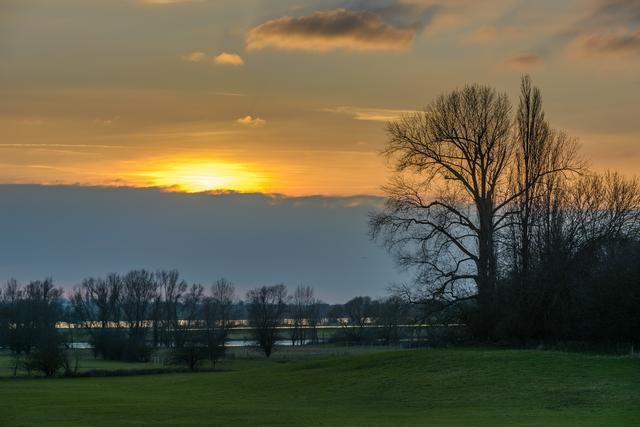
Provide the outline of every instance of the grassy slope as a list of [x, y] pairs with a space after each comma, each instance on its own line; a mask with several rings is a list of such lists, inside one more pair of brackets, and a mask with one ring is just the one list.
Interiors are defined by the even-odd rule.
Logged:
[[410, 350], [344, 357], [337, 357], [294, 363], [249, 363], [229, 372], [110, 378], [0, 380], [0, 425], [108, 426], [119, 425], [296, 425], [544, 425], [640, 425], [640, 360], [534, 351], [458, 349], [454, 350]]

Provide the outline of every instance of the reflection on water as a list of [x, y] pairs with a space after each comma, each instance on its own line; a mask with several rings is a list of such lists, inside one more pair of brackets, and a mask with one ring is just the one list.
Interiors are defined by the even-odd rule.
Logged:
[[[257, 342], [253, 340], [237, 339], [231, 339], [233, 340], [228, 340], [225, 346], [231, 348], [249, 347], [253, 347], [257, 346]], [[74, 342], [68, 344], [68, 348], [73, 349], [90, 349], [94, 347], [88, 342]], [[277, 346], [293, 346], [291, 340], [280, 340], [275, 342]], [[310, 340], [305, 340], [304, 344], [310, 344], [313, 342]], [[317, 343], [321, 343], [324, 341], [320, 341]]]

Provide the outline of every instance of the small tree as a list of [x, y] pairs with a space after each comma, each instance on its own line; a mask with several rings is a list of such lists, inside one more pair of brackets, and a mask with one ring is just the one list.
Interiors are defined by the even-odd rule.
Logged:
[[252, 333], [258, 345], [269, 358], [278, 339], [277, 328], [281, 323], [286, 310], [287, 290], [284, 285], [280, 284], [269, 287], [265, 286], [251, 290], [247, 293], [249, 322], [252, 328]]
[[386, 345], [396, 344], [400, 342], [400, 327], [407, 319], [409, 308], [408, 304], [399, 296], [392, 296], [387, 299], [376, 301], [374, 309], [374, 319], [377, 327], [378, 335]]
[[311, 342], [315, 344], [319, 343], [318, 326], [322, 320], [322, 307], [323, 303], [319, 299], [315, 299], [313, 303], [310, 305], [307, 317], [308, 334], [308, 338]]
[[343, 305], [344, 312], [348, 318], [348, 327], [345, 328], [349, 341], [360, 343], [366, 340], [365, 331], [367, 324], [371, 321], [374, 314], [371, 298], [367, 296], [360, 296], [352, 299]]
[[294, 347], [297, 344], [301, 345], [305, 343], [307, 339], [307, 329], [309, 326], [313, 307], [316, 302], [314, 295], [313, 287], [308, 286], [298, 286], [293, 294], [290, 308], [291, 318], [293, 322], [291, 333], [291, 342]]
[[57, 331], [53, 330], [43, 331], [43, 334], [38, 341], [36, 347], [28, 354], [25, 364], [25, 369], [30, 372], [37, 371], [42, 373], [48, 377], [54, 376], [60, 369], [68, 365], [68, 361], [61, 337]]
[[217, 360], [224, 356], [226, 348], [225, 345], [228, 339], [229, 331], [232, 325], [231, 316], [231, 311], [235, 297], [235, 289], [233, 284], [224, 278], [219, 280], [211, 287], [211, 296], [204, 299], [203, 309], [204, 331], [207, 352], [207, 356], [214, 369]]
[[201, 317], [202, 304], [204, 292], [203, 286], [198, 284], [193, 284], [181, 299], [182, 313], [178, 322], [176, 322], [176, 345], [172, 353], [172, 362], [178, 364], [186, 364], [192, 372], [205, 359], [207, 354], [202, 332], [199, 328], [199, 320]]

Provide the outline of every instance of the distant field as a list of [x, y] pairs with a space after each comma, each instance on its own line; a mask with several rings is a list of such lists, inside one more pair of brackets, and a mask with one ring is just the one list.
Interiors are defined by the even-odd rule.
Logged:
[[[285, 346], [277, 348], [270, 359], [266, 359], [263, 352], [254, 347], [232, 347], [227, 350], [227, 358], [216, 363], [216, 369], [225, 370], [237, 370], [247, 366], [252, 366], [256, 364], [263, 367], [274, 363], [297, 362], [324, 357], [355, 355], [393, 351], [401, 349], [401, 347], [373, 346], [347, 346], [323, 344], [291, 347]], [[78, 350], [78, 372], [81, 373], [94, 370], [134, 370], [173, 368], [174, 366], [151, 362], [145, 363], [136, 363], [107, 360], [93, 357], [89, 349]], [[4, 378], [13, 377], [13, 361], [9, 352], [0, 350], [0, 381]], [[168, 350], [160, 349], [154, 352], [158, 357], [153, 360], [163, 360], [168, 359]], [[29, 374], [25, 370], [20, 368], [16, 374], [20, 377], [25, 377]], [[76, 362], [71, 351], [69, 353], [72, 365]], [[202, 368], [210, 368], [209, 362], [203, 362]], [[32, 376], [42, 376], [42, 374], [32, 373]]]
[[223, 372], [103, 378], [53, 379], [0, 379], [0, 426], [123, 426], [132, 425], [240, 426], [263, 425], [319, 426], [444, 425], [476, 426], [513, 425], [526, 426], [575, 425], [640, 426], [640, 359], [538, 351], [484, 349], [408, 350], [377, 352], [373, 349], [364, 349], [352, 354], [342, 355], [334, 348], [323, 356], [306, 348], [307, 354], [302, 356], [294, 349], [270, 362], [238, 354], [233, 362], [224, 365], [231, 370]]

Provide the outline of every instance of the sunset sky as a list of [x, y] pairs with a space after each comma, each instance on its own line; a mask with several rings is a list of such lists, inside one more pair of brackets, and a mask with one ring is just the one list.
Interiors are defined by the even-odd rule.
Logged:
[[389, 172], [380, 152], [385, 143], [384, 122], [423, 108], [437, 95], [470, 82], [490, 84], [517, 101], [520, 76], [528, 72], [542, 89], [549, 122], [582, 141], [582, 153], [595, 170], [616, 169], [633, 176], [640, 166], [640, 0], [316, 0], [0, 0], [0, 230], [5, 242], [0, 248], [0, 281], [12, 277], [27, 281], [51, 275], [67, 289], [87, 276], [138, 268], [178, 268], [187, 280], [209, 283], [222, 275], [237, 283], [240, 291], [262, 284], [312, 285], [325, 301], [343, 301], [356, 295], [386, 295], [389, 285], [410, 281], [413, 273], [396, 269], [390, 256], [368, 236], [367, 214], [380, 207]]
[[472, 81], [491, 84], [515, 98], [521, 73], [530, 73], [543, 92], [547, 113], [552, 124], [581, 139], [584, 154], [596, 169], [613, 168], [636, 174], [640, 160], [640, 0], [517, 1], [513, 0], [354, 0], [350, 1], [260, 0], [209, 1], [169, 0], [2, 0], [0, 4], [0, 183], [162, 186], [190, 192], [220, 189], [293, 195], [336, 195], [379, 194], [386, 178], [385, 164], [378, 154], [385, 141], [384, 122], [406, 111], [421, 109], [439, 93]]

